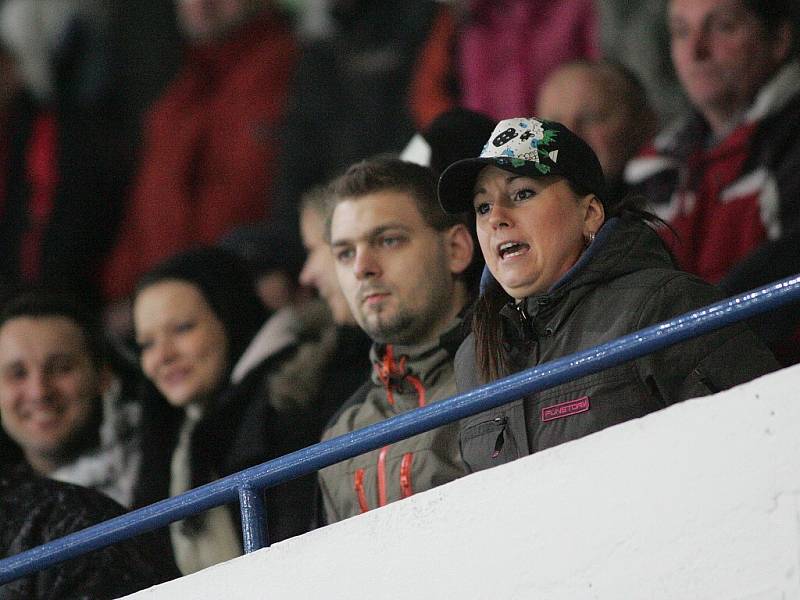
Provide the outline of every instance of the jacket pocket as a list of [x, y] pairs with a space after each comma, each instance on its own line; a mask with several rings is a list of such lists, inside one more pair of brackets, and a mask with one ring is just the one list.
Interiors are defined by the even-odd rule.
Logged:
[[520, 455], [517, 441], [510, 426], [509, 418], [503, 413], [495, 413], [475, 422], [465, 424], [460, 433], [460, 444], [462, 456], [470, 472], [485, 469], [515, 460]]

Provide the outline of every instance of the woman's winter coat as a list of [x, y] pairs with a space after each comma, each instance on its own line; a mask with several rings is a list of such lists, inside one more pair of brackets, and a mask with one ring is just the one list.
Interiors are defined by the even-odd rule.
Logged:
[[[464, 420], [461, 425], [460, 440], [463, 457], [470, 471], [489, 468], [647, 414], [683, 400], [719, 392], [779, 368], [772, 354], [745, 324], [740, 323], [704, 335], [623, 364], [550, 388]], [[658, 235], [641, 221], [628, 217], [609, 220], [576, 265], [546, 293], [527, 298], [519, 305], [508, 304], [502, 309], [504, 336], [514, 370], [535, 366], [606, 342], [722, 299], [719, 290], [696, 277], [675, 269]], [[474, 337], [470, 335], [460, 347], [455, 363], [458, 391], [465, 391], [479, 385], [475, 357]]]

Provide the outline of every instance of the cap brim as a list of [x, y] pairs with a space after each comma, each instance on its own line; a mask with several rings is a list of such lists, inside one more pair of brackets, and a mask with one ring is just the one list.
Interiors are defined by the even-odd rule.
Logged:
[[475, 181], [482, 168], [489, 164], [495, 164], [494, 158], [472, 158], [458, 161], [447, 167], [440, 176], [438, 184], [438, 195], [440, 204], [444, 212], [452, 214], [462, 213], [472, 210], [472, 203]]
[[507, 157], [485, 157], [481, 158], [464, 159], [451, 164], [440, 176], [438, 184], [438, 195], [440, 204], [444, 212], [452, 214], [467, 212], [472, 210], [475, 182], [480, 171], [487, 165], [493, 165], [506, 171], [535, 178], [546, 176], [536, 168], [536, 163], [526, 161], [518, 166], [513, 166]]

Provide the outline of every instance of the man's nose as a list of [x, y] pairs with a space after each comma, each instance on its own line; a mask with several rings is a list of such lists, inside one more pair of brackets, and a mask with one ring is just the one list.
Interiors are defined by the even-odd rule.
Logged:
[[689, 47], [692, 57], [696, 60], [705, 60], [710, 54], [710, 43], [707, 32], [700, 28], [688, 33], [688, 41]]
[[306, 260], [301, 271], [299, 275], [298, 280], [300, 284], [306, 287], [316, 287], [314, 284], [315, 276], [314, 278], [313, 273], [312, 258], [309, 256]]
[[368, 248], [361, 248], [356, 250], [354, 262], [354, 271], [357, 278], [362, 279], [371, 278], [380, 275], [380, 265], [373, 251]]

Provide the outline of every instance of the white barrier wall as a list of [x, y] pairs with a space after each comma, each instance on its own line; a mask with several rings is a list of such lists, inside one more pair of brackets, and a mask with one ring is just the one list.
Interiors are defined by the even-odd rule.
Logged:
[[794, 367], [712, 397], [697, 399], [527, 458], [461, 480], [201, 572], [130, 596], [137, 599], [400, 599], [630, 599], [800, 599], [800, 367]]

